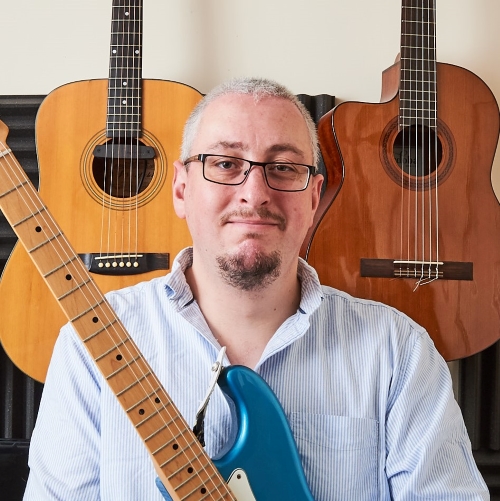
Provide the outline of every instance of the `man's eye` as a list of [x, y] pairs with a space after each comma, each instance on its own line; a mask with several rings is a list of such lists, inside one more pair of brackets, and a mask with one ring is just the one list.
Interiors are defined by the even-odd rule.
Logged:
[[295, 165], [293, 164], [273, 164], [269, 166], [271, 170], [276, 172], [285, 173], [295, 172], [296, 170]]
[[229, 160], [221, 160], [216, 163], [216, 166], [224, 170], [228, 170], [232, 169], [236, 167], [235, 163]]

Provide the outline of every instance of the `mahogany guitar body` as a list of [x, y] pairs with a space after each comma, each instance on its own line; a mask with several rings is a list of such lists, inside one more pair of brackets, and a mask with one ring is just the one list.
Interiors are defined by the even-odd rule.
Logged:
[[[383, 81], [382, 104], [346, 102], [339, 105], [321, 119], [319, 126], [320, 144], [329, 175], [343, 180], [330, 201], [331, 205], [312, 232], [303, 253], [309, 263], [316, 268], [322, 282], [357, 296], [387, 303], [402, 311], [426, 328], [444, 358], [450, 360], [465, 357], [486, 348], [500, 338], [500, 207], [492, 187], [491, 169], [499, 134], [499, 109], [493, 94], [481, 79], [463, 68], [441, 63], [437, 64], [438, 114], [437, 136], [442, 148], [442, 156], [435, 173], [427, 175], [435, 182], [437, 173], [438, 214], [433, 214], [432, 232], [438, 232], [439, 260], [453, 268], [455, 262], [460, 270], [450, 279], [438, 279], [418, 284], [419, 277], [405, 278], [383, 276], [386, 270], [378, 275], [377, 268], [399, 258], [402, 248], [418, 246], [413, 226], [419, 224], [408, 217], [409, 209], [400, 201], [417, 191], [424, 197], [435, 197], [436, 185], [403, 173], [395, 159], [394, 143], [398, 130], [399, 99], [398, 94], [399, 62], [384, 72]], [[403, 225], [410, 225], [408, 233], [400, 231]]]
[[[174, 82], [161, 80], [142, 80], [142, 129], [141, 144], [154, 151], [154, 159], [149, 160], [145, 175], [145, 188], [135, 197], [106, 196], [99, 175], [96, 171], [94, 153], [96, 146], [106, 144], [106, 120], [108, 79], [77, 82], [65, 85], [51, 92], [41, 104], [36, 121], [36, 138], [40, 178], [39, 189], [56, 219], [78, 253], [98, 253], [101, 249], [113, 253], [123, 253], [124, 243], [133, 239], [137, 242], [129, 252], [136, 253], [162, 253], [168, 257], [166, 266], [156, 270], [135, 274], [93, 274], [95, 281], [103, 292], [120, 288], [164, 274], [175, 256], [184, 247], [192, 243], [186, 224], [175, 215], [172, 202], [173, 161], [179, 158], [183, 126], [189, 114], [201, 97], [200, 93], [188, 86]], [[34, 379], [44, 381], [53, 346], [60, 328], [67, 320], [22, 246], [16, 245], [4, 270], [0, 283], [0, 338], [6, 352], [15, 364]], [[103, 227], [106, 238], [102, 241]]]

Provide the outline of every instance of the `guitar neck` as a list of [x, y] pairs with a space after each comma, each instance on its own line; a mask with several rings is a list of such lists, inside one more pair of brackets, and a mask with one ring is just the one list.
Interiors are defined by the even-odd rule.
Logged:
[[4, 123], [0, 122], [0, 208], [22, 243], [101, 372], [148, 449], [159, 476], [176, 500], [204, 500], [207, 494], [216, 492], [219, 499], [234, 499], [224, 481], [133, 341], [64, 235], [5, 142], [8, 130]]
[[142, 0], [113, 0], [112, 11], [109, 74], [106, 132], [107, 137], [114, 138], [121, 138], [140, 137], [141, 133], [142, 72], [142, 53], [143, 11]]
[[400, 85], [399, 91], [400, 105], [399, 123], [400, 127], [423, 124], [435, 129], [437, 120], [436, 41], [435, 7], [434, 0], [403, 0], [402, 5]]

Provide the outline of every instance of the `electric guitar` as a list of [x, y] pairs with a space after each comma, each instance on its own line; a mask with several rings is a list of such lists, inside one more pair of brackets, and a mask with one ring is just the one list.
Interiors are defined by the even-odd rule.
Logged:
[[433, 0], [402, 0], [401, 58], [383, 73], [381, 104], [344, 102], [323, 116], [318, 124], [320, 144], [327, 171], [334, 181], [328, 198], [322, 203], [329, 206], [304, 243], [301, 254], [317, 271], [322, 282], [363, 298], [374, 299], [391, 305], [404, 312], [426, 328], [444, 358], [450, 361], [480, 352], [500, 338], [500, 207], [491, 185], [491, 169], [499, 134], [499, 110], [494, 95], [484, 82], [471, 72], [459, 67], [436, 62], [435, 9]]
[[223, 369], [218, 381], [223, 392], [235, 403], [238, 422], [245, 424], [239, 428], [235, 442], [229, 451], [221, 458], [212, 462], [157, 378], [92, 278], [83, 262], [76, 253], [6, 144], [8, 128], [0, 121], [0, 208], [52, 293], [60, 307], [74, 328], [148, 449], [157, 473], [174, 501], [194, 501], [211, 499], [246, 501], [273, 501], [280, 500], [313, 501], [302, 468], [299, 455], [284, 412], [269, 386], [254, 372], [242, 366], [233, 366]]
[[[50, 205], [55, 216], [104, 292], [120, 288], [164, 274], [177, 253], [192, 242], [187, 225], [175, 215], [172, 202], [173, 161], [178, 158], [183, 126], [190, 112], [202, 95], [191, 87], [176, 82], [142, 79], [142, 0], [113, 0], [112, 12], [109, 79], [82, 81], [68, 84], [54, 90], [42, 102], [36, 120], [36, 139], [40, 178], [40, 191]], [[34, 379], [43, 382], [56, 338], [65, 318], [21, 245], [16, 245], [4, 270], [0, 284], [0, 339], [7, 354], [19, 368]]]

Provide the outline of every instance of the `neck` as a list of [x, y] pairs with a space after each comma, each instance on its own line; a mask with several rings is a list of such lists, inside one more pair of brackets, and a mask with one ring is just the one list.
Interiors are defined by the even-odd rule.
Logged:
[[201, 265], [194, 256], [193, 267], [186, 269], [186, 278], [205, 318], [212, 332], [222, 346], [226, 346], [226, 353], [232, 364], [245, 365], [252, 368], [257, 364], [268, 342], [283, 322], [297, 311], [300, 301], [300, 285], [297, 275], [297, 261], [286, 266], [282, 262], [280, 275], [271, 283], [262, 289], [250, 291], [240, 290], [226, 283], [217, 271], [211, 273], [206, 271], [211, 268]]

